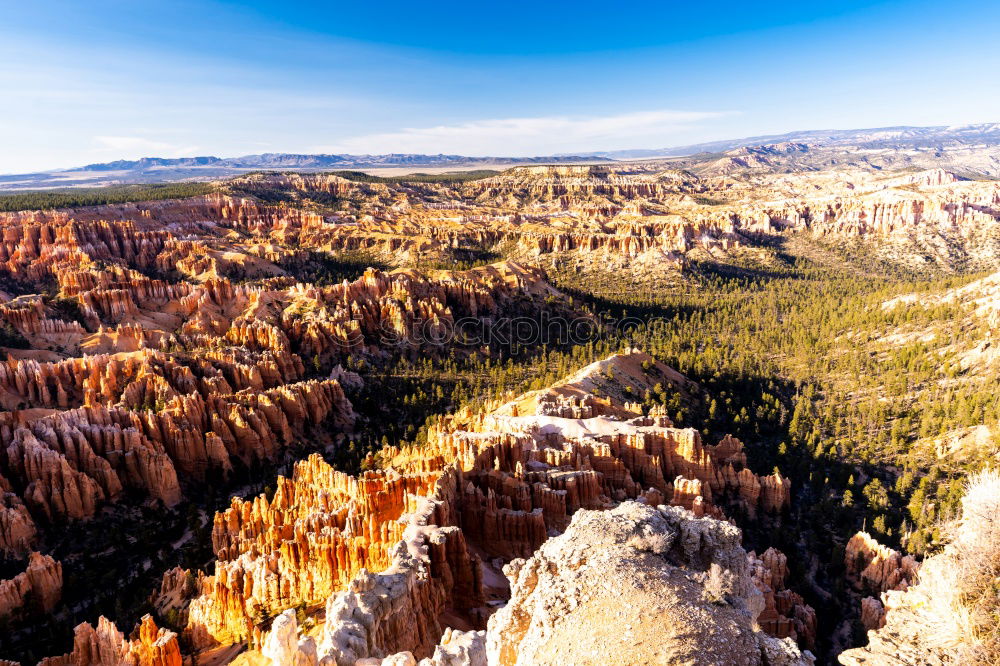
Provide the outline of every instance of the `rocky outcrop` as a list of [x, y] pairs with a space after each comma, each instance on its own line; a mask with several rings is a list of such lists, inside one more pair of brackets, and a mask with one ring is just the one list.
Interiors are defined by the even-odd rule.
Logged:
[[26, 552], [34, 541], [37, 531], [35, 524], [25, 505], [17, 495], [10, 491], [9, 483], [0, 475], [0, 550], [12, 555], [18, 556]]
[[35, 613], [51, 613], [61, 598], [63, 579], [61, 563], [46, 555], [33, 551], [29, 557], [26, 570], [7, 580], [0, 580], [0, 621], [16, 616], [23, 616]]
[[224, 644], [254, 636], [257, 623], [283, 607], [327, 605], [327, 617], [355, 618], [363, 612], [365, 622], [341, 628], [324, 639], [327, 653], [336, 649], [360, 657], [375, 653], [389, 654], [403, 647], [417, 653], [430, 651], [441, 632], [436, 620], [446, 608], [469, 609], [482, 605], [479, 562], [468, 552], [462, 532], [453, 525], [457, 488], [455, 473], [402, 475], [395, 472], [368, 472], [356, 479], [333, 470], [315, 455], [297, 465], [292, 479], [279, 478], [273, 501], [261, 496], [249, 502], [236, 499], [228, 510], [217, 515], [212, 537], [218, 559], [213, 576], [200, 575], [197, 594], [188, 607], [188, 635], [196, 645]]
[[[777, 514], [789, 505], [790, 481], [779, 475], [758, 478], [746, 466], [742, 442], [727, 435], [717, 446], [704, 445], [697, 430], [674, 428], [665, 416], [642, 416], [626, 412], [623, 403], [600, 404], [593, 396], [595, 374], [618, 376], [641, 389], [641, 383], [628, 374], [645, 363], [657, 377], [672, 373], [643, 353], [617, 355], [558, 386], [558, 394], [518, 398], [486, 416], [444, 419], [430, 431], [428, 444], [417, 449], [388, 449], [382, 453], [389, 465], [409, 470], [439, 469], [453, 462], [460, 468], [465, 489], [462, 498], [462, 527], [470, 537], [487, 544], [493, 554], [509, 557], [524, 556], [539, 547], [549, 529], [564, 530], [573, 512], [581, 508], [600, 508], [628, 498], [636, 498], [652, 489], [673, 503], [703, 514], [721, 516], [728, 505], [755, 517], [758, 511]], [[573, 396], [578, 404], [558, 403], [557, 396]], [[552, 412], [575, 414], [583, 418], [552, 416]], [[608, 415], [594, 415], [596, 410]]]
[[125, 637], [112, 622], [101, 616], [96, 628], [86, 622], [76, 627], [72, 652], [62, 656], [43, 659], [38, 666], [181, 666], [182, 660], [176, 633], [157, 627], [151, 616], [145, 615], [138, 628], [138, 636], [131, 640]]
[[[526, 299], [556, 296], [540, 269], [511, 261], [460, 272], [368, 270], [356, 280], [333, 284], [302, 283], [291, 274], [325, 251], [359, 249], [403, 258], [454, 257], [503, 244], [518, 258], [549, 255], [653, 258], [657, 264], [682, 264], [682, 254], [693, 247], [725, 248], [744, 241], [743, 218], [702, 209], [688, 200], [705, 185], [692, 179], [576, 169], [523, 173], [467, 186], [429, 184], [425, 189], [354, 183], [329, 176], [254, 175], [236, 187], [272, 187], [333, 194], [346, 204], [331, 217], [241, 196], [214, 195], [186, 200], [0, 215], [0, 271], [17, 285], [46, 285], [46, 296], [25, 296], [0, 303], [0, 313], [33, 347], [0, 363], [0, 490], [0, 546], [21, 553], [36, 539], [36, 529], [94, 516], [102, 507], [133, 495], [166, 506], [176, 506], [190, 487], [226, 479], [235, 469], [274, 459], [304, 438], [331, 439], [353, 425], [353, 411], [337, 381], [303, 379], [356, 358], [446, 353], [458, 325], [493, 326], [508, 307], [516, 311]], [[383, 469], [352, 477], [336, 472], [316, 456], [300, 461], [272, 494], [236, 501], [214, 518], [212, 538], [216, 559], [211, 572], [169, 571], [153, 601], [157, 610], [183, 622], [186, 644], [196, 650], [246, 641], [273, 663], [354, 663], [359, 659], [426, 659], [433, 663], [480, 663], [485, 653], [486, 598], [506, 588], [476, 554], [503, 561], [529, 559], [582, 511], [610, 509], [628, 500], [679, 505], [701, 517], [735, 515], [774, 522], [790, 503], [791, 483], [779, 473], [760, 477], [748, 468], [742, 443], [730, 436], [712, 446], [694, 429], [676, 428], [661, 410], [644, 414], [622, 384], [640, 392], [662, 381], [685, 381], [648, 357], [631, 354], [611, 359], [553, 388], [489, 413], [457, 415], [434, 426], [425, 447], [382, 452]], [[74, 652], [50, 663], [176, 663], [178, 638], [145, 620], [131, 640], [106, 620], [78, 627]], [[758, 565], [762, 625], [777, 636], [811, 641], [809, 608], [785, 586], [777, 555], [765, 554]], [[289, 607], [310, 614], [325, 608], [326, 624], [316, 645], [301, 637]], [[753, 651], [782, 651], [781, 643], [751, 640]], [[685, 214], [663, 214], [669, 203]]]
[[868, 631], [878, 629], [885, 625], [885, 607], [877, 596], [888, 591], [903, 591], [916, 582], [919, 568], [919, 564], [912, 555], [903, 555], [897, 551], [880, 543], [866, 532], [858, 532], [846, 543], [844, 561], [847, 578], [856, 590], [876, 595], [864, 597], [861, 602], [861, 622]]
[[[0, 316], [31, 348], [4, 356], [0, 371], [0, 550], [20, 556], [61, 522], [90, 519], [104, 507], [129, 497], [172, 508], [194, 487], [222, 482], [307, 441], [315, 448], [332, 447], [339, 434], [353, 428], [354, 412], [336, 379], [304, 380], [348, 360], [381, 358], [388, 354], [447, 353], [457, 321], [473, 319], [478, 327], [490, 326], [505, 307], [522, 307], [525, 297], [557, 296], [537, 268], [508, 263], [462, 271], [368, 271], [356, 280], [324, 285], [301, 282], [287, 273], [335, 244], [330, 233], [335, 226], [318, 214], [263, 204], [251, 198], [216, 195], [183, 200], [0, 215], [0, 274], [19, 290], [44, 292], [13, 298], [0, 292]], [[216, 532], [221, 555], [218, 576], [177, 574], [159, 592], [160, 608], [193, 620], [190, 633], [197, 644], [238, 636], [256, 641], [259, 620], [270, 617], [285, 600], [321, 606], [363, 569], [380, 572], [391, 563], [390, 551], [405, 527], [392, 521], [412, 509], [412, 497], [428, 495], [440, 472], [360, 481], [376, 498], [365, 519], [352, 515], [348, 495], [323, 525], [302, 529], [302, 542], [285, 546], [287, 569], [275, 574], [270, 553], [280, 547], [274, 539], [261, 545], [269, 555], [260, 554], [250, 542], [261, 534]], [[426, 566], [449, 579], [428, 596], [428, 651], [441, 631], [436, 622], [442, 600], [479, 598], [471, 582], [479, 570], [461, 559], [461, 534], [453, 524], [440, 525], [453, 528], [443, 542], [433, 538]], [[295, 519], [273, 518], [274, 538], [283, 541]], [[300, 569], [327, 557], [312, 581]], [[319, 512], [326, 501], [316, 496], [311, 507]]]
[[[102, 504], [115, 501], [125, 489], [137, 489], [169, 505], [177, 503], [184, 478], [203, 479], [207, 471], [227, 472], [236, 458], [244, 462], [270, 457], [303, 425], [326, 418], [321, 413], [331, 400], [341, 413], [333, 421], [340, 426], [350, 422], [350, 407], [333, 382], [288, 386], [303, 375], [303, 364], [280, 329], [268, 340], [240, 338], [230, 320], [208, 333], [229, 335], [241, 347], [184, 357], [152, 349], [148, 346], [179, 343], [163, 314], [179, 307], [181, 315], [221, 308], [217, 316], [236, 315], [233, 306], [247, 303], [254, 292], [217, 280], [198, 287], [150, 279], [142, 274], [168, 237], [162, 219], [187, 219], [178, 213], [187, 205], [244, 220], [245, 215], [221, 200], [160, 206], [111, 209], [104, 211], [128, 222], [109, 222], [94, 218], [97, 211], [8, 216], [19, 225], [4, 231], [10, 260], [5, 266], [15, 279], [42, 279], [48, 270], [90, 324], [139, 317], [141, 323], [119, 323], [113, 331], [101, 327], [92, 339], [82, 340], [86, 331], [75, 321], [60, 329], [45, 318], [47, 307], [38, 297], [3, 304], [3, 315], [29, 336], [77, 335], [71, 343], [91, 348], [109, 345], [125, 354], [96, 354], [55, 362], [11, 358], [0, 367], [0, 402], [9, 409], [40, 408], [71, 411], [24, 420], [16, 411], [2, 422], [0, 470], [8, 480], [2, 490], [20, 495], [35, 517], [47, 522], [89, 517]], [[6, 497], [3, 508], [0, 541], [8, 551], [23, 551], [34, 535], [33, 521], [14, 498]], [[280, 389], [248, 403], [245, 398], [215, 399], [245, 389]], [[135, 412], [135, 407], [155, 411], [155, 416]], [[188, 338], [183, 344], [216, 343]], [[192, 334], [204, 336], [205, 332], [186, 327]]]
[[[410, 556], [404, 543], [400, 543], [394, 554], [392, 569], [381, 574], [362, 573], [352, 580], [347, 590], [330, 598], [326, 608], [328, 621], [320, 647], [320, 654], [338, 665], [354, 664], [359, 658], [381, 657], [405, 650], [418, 657], [430, 655], [442, 631], [438, 619], [449, 604], [444, 587], [432, 578], [431, 571], [421, 559]], [[452, 534], [459, 538], [462, 533], [453, 528]]]
[[548, 541], [528, 560], [516, 559], [504, 568], [511, 581], [511, 600], [490, 619], [486, 640], [489, 664], [603, 663], [610, 654], [624, 663], [782, 664], [811, 664], [812, 656], [799, 652], [792, 641], [781, 641], [756, 630], [753, 622], [763, 603], [750, 578], [746, 555], [740, 547], [740, 532], [729, 524], [709, 518], [699, 518], [679, 507], [653, 507], [627, 501], [611, 511], [579, 511], [565, 533]]
[[870, 592], [879, 593], [891, 590], [906, 590], [915, 580], [919, 567], [914, 557], [909, 555], [904, 555], [880, 543], [866, 532], [858, 532], [846, 543], [844, 560], [847, 577], [858, 590], [864, 589]]
[[1000, 650], [996, 629], [996, 565], [1000, 548], [1000, 526], [996, 519], [1000, 506], [1000, 473], [989, 469], [972, 474], [967, 481], [960, 519], [938, 526], [949, 538], [943, 551], [924, 559], [917, 580], [911, 580], [908, 587], [882, 592], [880, 599], [868, 598], [862, 602], [862, 620], [868, 629], [866, 646], [845, 651], [837, 657], [844, 666], [943, 666], [951, 664], [987, 664], [996, 663]]
[[935, 260], [947, 263], [950, 257], [934, 251], [934, 238], [947, 234], [950, 243], [980, 262], [997, 255], [997, 247], [987, 232], [997, 221], [996, 206], [1000, 193], [995, 183], [964, 181], [941, 169], [899, 176], [859, 171], [731, 178], [730, 173], [756, 168], [752, 165], [769, 159], [753, 151], [726, 157], [701, 177], [648, 165], [517, 167], [496, 176], [459, 185], [378, 185], [348, 182], [331, 176], [249, 176], [238, 180], [242, 189], [290, 188], [306, 193], [333, 194], [350, 205], [332, 224], [312, 226], [310, 236], [323, 248], [366, 251], [410, 262], [445, 257], [456, 248], [513, 247], [524, 257], [553, 254], [602, 261], [617, 257], [629, 258], [643, 270], [674, 270], [685, 266], [684, 253], [700, 248], [727, 250], [737, 245], [751, 244], [756, 236], [804, 229], [823, 236], [876, 236], [917, 262], [921, 246], [931, 251]]
[[[751, 640], [753, 659], [760, 661], [765, 645], [775, 656], [798, 650], [779, 639], [811, 644], [815, 637], [815, 614], [786, 584], [787, 560], [773, 548], [759, 558], [739, 550], [739, 531], [723, 521], [697, 522], [700, 515], [723, 515], [723, 507], [779, 510], [786, 502], [764, 509], [756, 491], [750, 504], [739, 478], [762, 482], [746, 468], [742, 442], [727, 436], [716, 446], [703, 446], [697, 432], [672, 428], [665, 417], [636, 415], [624, 420], [610, 417], [636, 407], [613, 401], [600, 404], [588, 390], [594, 378], [587, 372], [559, 385], [566, 395], [582, 392], [577, 403], [522, 399], [489, 413], [462, 412], [436, 424], [422, 447], [388, 449], [379, 454], [384, 468], [353, 477], [337, 472], [315, 455], [297, 464], [291, 478], [279, 478], [273, 495], [234, 501], [214, 518], [213, 544], [217, 559], [213, 575], [199, 574], [193, 591], [185, 589], [192, 577], [179, 569], [168, 573], [153, 604], [184, 611], [187, 640], [200, 648], [248, 640], [264, 654], [311, 664], [312, 649], [284, 609], [295, 606], [308, 614], [325, 606], [325, 625], [315, 653], [319, 664], [383, 663], [483, 663], [488, 634], [478, 634], [491, 610], [484, 603], [498, 584], [483, 585], [488, 572], [473, 551], [504, 561], [522, 561], [548, 546], [552, 535], [566, 530], [581, 511], [610, 509], [633, 497], [650, 506], [693, 493], [699, 515], [674, 507], [657, 509], [674, 517], [678, 543], [684, 543], [688, 566], [698, 559], [698, 576], [710, 567], [708, 552], [697, 555], [704, 525], [726, 534], [748, 598], [753, 597], [757, 606], [745, 613], [747, 626], [755, 619], [775, 638]], [[599, 368], [618, 367], [620, 377], [632, 365], [659, 376], [666, 372], [646, 355], [619, 356]], [[688, 471], [697, 478], [665, 481], [664, 469]], [[555, 404], [557, 412], [583, 417], [550, 416]], [[525, 413], [530, 403], [542, 414]]]
[[748, 556], [752, 581], [764, 600], [764, 607], [756, 619], [760, 627], [770, 635], [780, 638], [792, 638], [808, 649], [815, 649], [817, 622], [815, 610], [805, 602], [802, 596], [787, 587], [787, 557], [779, 551], [771, 547], [758, 557], [752, 550]]
[[861, 623], [868, 631], [881, 629], [885, 624], [885, 619], [886, 609], [878, 598], [870, 597], [864, 597], [861, 603]]
[[20, 286], [45, 285], [57, 296], [26, 295], [0, 303], [0, 315], [27, 338], [32, 353], [11, 355], [0, 367], [0, 453], [0, 488], [5, 494], [0, 509], [0, 549], [22, 554], [34, 538], [38, 526], [86, 518], [129, 493], [171, 506], [180, 502], [187, 484], [228, 477], [235, 467], [272, 459], [310, 433], [321, 429], [323, 445], [353, 424], [353, 413], [336, 380], [302, 382], [309, 369], [345, 363], [348, 356], [447, 351], [457, 320], [470, 317], [488, 327], [500, 309], [528, 294], [554, 295], [539, 269], [508, 263], [460, 272], [368, 271], [357, 280], [325, 286], [297, 282], [273, 262], [291, 265], [303, 259], [304, 248], [320, 248], [333, 225], [318, 215], [282, 206], [266, 206], [250, 198], [215, 195], [184, 200], [0, 215], [0, 272]]
[[103, 503], [117, 501], [125, 487], [139, 490], [170, 507], [181, 499], [178, 470], [188, 479], [204, 479], [208, 472], [227, 473], [236, 459], [244, 463], [272, 458], [307, 428], [329, 418], [343, 427], [354, 418], [350, 405], [336, 381], [326, 380], [290, 384], [266, 391], [203, 396], [197, 393], [173, 396], [160, 411], [139, 412], [123, 407], [83, 407], [54, 414], [20, 425], [13, 421], [7, 428], [6, 463], [10, 478], [24, 487], [23, 496], [32, 513], [49, 523], [90, 517]]
[[[0, 293], [0, 316], [30, 348], [12, 351], [0, 364], [0, 549], [20, 556], [65, 521], [88, 520], [107, 506], [132, 497], [156, 506], [177, 507], [192, 488], [221, 483], [306, 441], [331, 451], [337, 436], [353, 427], [354, 413], [337, 380], [308, 380], [360, 361], [449, 353], [460, 324], [486, 330], [531, 301], [558, 297], [540, 268], [514, 260], [464, 271], [369, 270], [353, 281], [301, 280], [338, 250], [363, 250], [412, 267], [423, 259], [478, 260], [499, 248], [515, 259], [635, 260], [638, 269], [682, 266], [684, 253], [697, 248], [725, 250], [759, 232], [816, 227], [800, 201], [778, 196], [774, 205], [727, 207], [705, 201], [737, 185], [645, 168], [521, 169], [477, 184], [359, 184], [334, 176], [254, 175], [231, 182], [229, 192], [276, 189], [336, 196], [342, 205], [330, 216], [237, 193], [66, 210], [0, 214], [0, 276], [16, 298]], [[583, 510], [606, 510], [628, 500], [681, 506], [704, 518], [731, 516], [777, 524], [790, 502], [791, 483], [779, 473], [761, 477], [749, 468], [741, 441], [705, 442], [697, 430], [675, 427], [662, 409], [644, 413], [635, 398], [661, 382], [683, 393], [691, 383], [645, 356], [630, 354], [608, 359], [557, 385], [492, 411], [444, 419], [431, 430], [426, 447], [382, 452], [382, 468], [354, 478], [337, 474], [316, 457], [300, 462], [272, 495], [234, 502], [213, 521], [214, 564], [210, 572], [168, 571], [154, 601], [161, 612], [176, 611], [193, 647], [248, 641], [273, 655], [288, 655], [295, 628], [273, 619], [291, 607], [335, 617], [320, 640], [331, 659], [409, 653], [416, 659], [478, 659], [485, 619], [506, 585], [477, 555], [501, 561], [529, 558]], [[759, 584], [772, 592], [761, 620], [769, 631], [808, 643], [809, 614], [775, 571], [780, 557], [764, 554]], [[145, 621], [136, 636], [125, 640], [109, 622], [78, 630], [80, 664], [95, 654], [155, 658], [144, 646], [161, 643], [168, 661], [175, 639]], [[903, 182], [890, 188], [937, 188], [936, 202], [968, 197], [958, 225], [990, 213], [972, 207], [986, 195], [943, 177]], [[876, 226], [886, 231], [924, 220], [904, 205], [883, 211]], [[833, 222], [851, 230], [867, 203], [835, 205]], [[479, 342], [461, 341], [462, 349], [479, 350]]]
[[311, 637], [299, 638], [296, 616], [294, 610], [287, 610], [275, 618], [261, 650], [261, 654], [277, 666], [316, 666], [317, 662], [316, 643]]
[[448, 628], [444, 633], [433, 654], [430, 658], [421, 660], [420, 666], [487, 666], [486, 631], [461, 631]]

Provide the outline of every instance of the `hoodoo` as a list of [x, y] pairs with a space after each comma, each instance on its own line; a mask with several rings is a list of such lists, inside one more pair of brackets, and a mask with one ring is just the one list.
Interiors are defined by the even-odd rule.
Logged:
[[[999, 411], [996, 326], [1000, 311], [1000, 125], [823, 132], [708, 145], [692, 153], [647, 159], [285, 155], [119, 162], [49, 175], [51, 182], [182, 175], [186, 182], [0, 196], [0, 658], [0, 666], [510, 666], [534, 664], [742, 664], [758, 666], [984, 664], [997, 662], [993, 479]], [[449, 167], [448, 172], [395, 174], [328, 170], [358, 163]], [[450, 172], [458, 164], [481, 164], [483, 171]], [[0, 177], [13, 188], [36, 176]]]

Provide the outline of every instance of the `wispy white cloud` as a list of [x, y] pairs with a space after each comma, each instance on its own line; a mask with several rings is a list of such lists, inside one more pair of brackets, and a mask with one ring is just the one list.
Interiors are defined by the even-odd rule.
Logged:
[[481, 120], [452, 125], [444, 125], [422, 128], [404, 128], [398, 131], [357, 136], [343, 140], [334, 145], [316, 146], [316, 152], [379, 153], [454, 153], [470, 155], [521, 156], [578, 151], [607, 150], [619, 148], [660, 147], [674, 135], [690, 130], [697, 123], [734, 114], [727, 111], [692, 111], [656, 110], [604, 116], [547, 116]]
[[192, 156], [198, 151], [198, 146], [184, 146], [142, 137], [128, 136], [95, 136], [94, 141], [96, 146], [95, 151], [103, 153], [114, 153], [122, 158], [129, 159], [154, 156], [171, 158]]

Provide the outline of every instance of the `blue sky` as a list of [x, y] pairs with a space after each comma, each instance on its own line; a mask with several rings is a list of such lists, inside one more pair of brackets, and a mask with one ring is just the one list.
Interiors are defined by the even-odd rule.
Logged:
[[801, 129], [1000, 122], [1000, 4], [989, 2], [699, 2], [404, 2], [273, 2], [0, 0], [0, 172], [10, 173], [145, 156], [234, 155], [263, 152], [412, 152], [515, 156], [626, 148], [649, 148]]

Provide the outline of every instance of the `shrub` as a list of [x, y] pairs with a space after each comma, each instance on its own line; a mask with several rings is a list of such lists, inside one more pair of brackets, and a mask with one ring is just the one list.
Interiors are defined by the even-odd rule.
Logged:
[[942, 533], [951, 540], [942, 554], [928, 559], [921, 570], [919, 587], [925, 604], [918, 609], [926, 629], [924, 635], [930, 648], [956, 655], [955, 663], [974, 664], [1000, 664], [1000, 598], [997, 581], [1000, 574], [1000, 471], [985, 470], [970, 476], [962, 503], [962, 515], [960, 519], [942, 526]]

